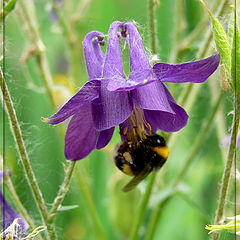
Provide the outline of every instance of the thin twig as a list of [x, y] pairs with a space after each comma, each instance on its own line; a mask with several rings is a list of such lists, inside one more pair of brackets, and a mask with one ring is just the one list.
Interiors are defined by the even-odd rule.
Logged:
[[6, 109], [9, 117], [10, 123], [15, 140], [24, 169], [28, 182], [33, 194], [36, 203], [39, 209], [42, 218], [44, 223], [47, 227], [47, 231], [50, 239], [52, 240], [56, 240], [57, 239], [55, 231], [54, 226], [48, 223], [48, 213], [43, 197], [32, 168], [31, 166], [29, 157], [27, 152], [18, 120], [15, 111], [11, 97], [3, 75], [2, 69], [0, 67], [0, 85], [5, 103]]
[[76, 168], [75, 173], [78, 183], [81, 189], [82, 195], [83, 198], [92, 220], [93, 220], [94, 228], [98, 234], [99, 239], [104, 240], [108, 239], [107, 238], [105, 234], [103, 226], [100, 220], [95, 206], [90, 192], [85, 180], [82, 177], [79, 168]]
[[30, 43], [34, 46], [35, 54], [37, 61], [37, 62], [43, 83], [49, 97], [54, 112], [56, 112], [56, 105], [55, 107], [52, 91], [51, 91], [53, 83], [51, 74], [47, 58], [45, 52], [45, 47], [41, 39], [40, 34], [38, 29], [39, 29], [36, 19], [35, 12], [34, 4], [33, 2], [29, 2], [29, 4], [24, 4], [23, 0], [19, 0], [18, 3], [18, 8], [16, 9], [19, 19], [22, 24], [22, 29], [26, 31], [26, 35]]
[[71, 178], [73, 174], [74, 166], [75, 168], [76, 161], [74, 161], [70, 163], [66, 171], [66, 174], [63, 182], [57, 195], [55, 199], [52, 207], [49, 213], [49, 217], [48, 218], [50, 223], [52, 223], [54, 220], [56, 216], [57, 211], [59, 207], [63, 201], [65, 196], [69, 189], [69, 186]]

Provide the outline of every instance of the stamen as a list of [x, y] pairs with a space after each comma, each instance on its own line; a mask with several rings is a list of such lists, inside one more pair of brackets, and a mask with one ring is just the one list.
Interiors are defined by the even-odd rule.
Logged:
[[136, 106], [134, 106], [133, 111], [129, 118], [128, 117], [129, 131], [126, 137], [128, 141], [133, 141], [131, 142], [136, 143], [142, 140], [143, 139], [145, 139], [148, 134], [146, 130], [147, 127], [149, 134], [151, 134], [151, 128], [150, 124], [146, 121], [144, 114], [143, 109], [139, 108]]

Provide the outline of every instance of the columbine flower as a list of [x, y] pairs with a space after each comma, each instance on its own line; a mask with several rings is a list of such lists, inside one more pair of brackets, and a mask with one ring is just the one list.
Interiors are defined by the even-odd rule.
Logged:
[[[28, 225], [27, 223], [21, 215], [17, 214], [6, 200], [1, 191], [0, 192], [0, 203], [1, 207], [2, 223], [2, 228], [0, 236], [1, 238], [3, 237], [7, 237], [7, 235], [9, 235], [9, 239], [12, 239], [11, 236], [17, 237], [17, 239], [20, 239], [28, 229]], [[0, 171], [0, 182], [4, 174], [4, 171]], [[12, 174], [11, 173], [8, 169], [8, 174]]]
[[206, 229], [211, 231], [207, 234], [213, 233], [212, 232], [224, 230], [234, 233], [236, 233], [236, 235], [240, 235], [240, 215], [236, 215], [238, 216], [230, 217], [226, 218], [230, 220], [227, 224], [219, 225], [206, 225], [205, 228]]
[[[92, 32], [87, 35], [84, 41], [84, 46], [87, 69], [90, 81], [85, 84], [81, 90], [60, 109], [58, 113], [45, 120], [50, 124], [56, 124], [61, 122], [71, 116], [73, 116], [69, 124], [65, 138], [65, 154], [67, 159], [74, 160], [82, 159], [94, 149], [100, 149], [107, 145], [112, 137], [115, 126], [119, 125], [121, 135], [123, 139], [127, 138], [134, 141], [147, 135], [156, 133], [157, 129], [168, 132], [178, 131], [186, 125], [188, 119], [188, 115], [183, 108], [177, 105], [170, 93], [163, 82], [176, 82], [180, 83], [187, 82], [199, 83], [204, 81], [217, 69], [220, 59], [219, 54], [215, 54], [209, 58], [199, 61], [176, 65], [171, 65], [164, 63], [156, 63], [153, 68], [150, 64], [144, 49], [141, 38], [135, 26], [131, 23], [113, 22], [110, 28], [106, 57], [99, 47], [103, 40], [103, 35], [98, 32]], [[118, 41], [119, 36], [123, 38], [129, 43], [130, 65], [130, 73], [128, 77], [124, 74], [120, 49]], [[92, 37], [98, 37], [92, 41]]]

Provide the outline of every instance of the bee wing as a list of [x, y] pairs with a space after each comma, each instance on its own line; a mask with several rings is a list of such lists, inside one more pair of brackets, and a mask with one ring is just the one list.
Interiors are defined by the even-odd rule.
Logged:
[[125, 185], [122, 189], [123, 192], [127, 192], [131, 190], [137, 186], [143, 179], [147, 177], [152, 170], [151, 166], [147, 166], [146, 168], [137, 175], [130, 180], [127, 185]]

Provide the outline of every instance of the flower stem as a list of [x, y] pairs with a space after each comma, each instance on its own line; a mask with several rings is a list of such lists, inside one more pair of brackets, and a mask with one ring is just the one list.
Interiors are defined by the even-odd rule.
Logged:
[[[172, 188], [176, 188], [179, 183], [182, 179], [188, 170], [190, 166], [194, 159], [194, 157], [198, 152], [202, 144], [210, 130], [210, 129], [214, 122], [215, 116], [225, 93], [221, 92], [218, 97], [214, 105], [211, 109], [209, 116], [206, 120], [205, 125], [199, 133], [197, 139], [196, 139], [192, 148], [184, 164], [184, 165], [176, 178], [171, 185]], [[146, 238], [144, 239], [148, 240], [152, 239], [152, 238], [154, 234], [160, 217], [161, 211], [161, 210], [165, 204], [167, 204], [169, 200], [174, 196], [172, 195], [171, 195], [167, 198], [163, 200], [165, 201], [160, 202], [156, 211], [154, 211], [150, 217], [150, 222], [147, 233], [146, 234]]]
[[39, 28], [36, 19], [35, 12], [34, 3], [29, 1], [27, 5], [22, 1], [24, 0], [19, 0], [18, 3], [19, 5], [17, 9], [17, 13], [21, 24], [23, 29], [26, 33], [26, 35], [30, 43], [33, 44], [35, 52], [37, 62], [43, 82], [45, 88], [50, 99], [51, 104], [54, 112], [56, 111], [56, 107], [54, 103], [52, 91], [51, 92], [52, 86], [52, 77], [50, 71], [48, 61], [45, 52], [45, 47], [40, 37]]
[[155, 7], [156, 1], [154, 0], [148, 0], [148, 19], [149, 25], [150, 41], [151, 45], [150, 43], [151, 49], [153, 54], [157, 54], [158, 50], [157, 33], [156, 16], [155, 11]]
[[[227, 194], [230, 182], [231, 172], [232, 167], [234, 159], [236, 152], [236, 139], [238, 135], [239, 124], [240, 112], [240, 95], [236, 93], [235, 96], [235, 108], [233, 121], [233, 125], [231, 133], [231, 139], [227, 157], [227, 161], [225, 167], [222, 179], [222, 183], [220, 188], [218, 204], [217, 210], [215, 218], [215, 223], [213, 224], [220, 224], [224, 217], [224, 213], [225, 209]], [[220, 236], [220, 232], [214, 232], [212, 236], [212, 240], [218, 240]]]
[[130, 240], [134, 240], [138, 239], [138, 235], [141, 224], [144, 217], [144, 214], [146, 210], [148, 202], [149, 202], [150, 197], [153, 187], [154, 182], [156, 178], [156, 172], [153, 172], [148, 183], [145, 193], [140, 203], [138, 211], [137, 210], [136, 220], [133, 225], [133, 229], [130, 236]]
[[91, 194], [85, 180], [82, 177], [79, 168], [76, 168], [75, 171], [75, 175], [77, 179], [79, 185], [81, 189], [82, 195], [83, 198], [91, 216], [92, 220], [93, 220], [94, 228], [97, 231], [99, 239], [104, 240], [108, 239], [107, 238], [104, 231], [102, 224], [100, 220], [95, 206], [93, 202]]
[[51, 224], [54, 220], [56, 216], [57, 211], [59, 207], [63, 201], [65, 196], [69, 189], [69, 186], [71, 178], [73, 175], [74, 168], [76, 163], [76, 161], [74, 161], [70, 163], [66, 171], [66, 174], [63, 182], [57, 195], [55, 199], [52, 207], [49, 213], [48, 219]]
[[29, 185], [31, 189], [39, 210], [44, 223], [47, 227], [47, 229], [48, 235], [51, 240], [56, 240], [57, 238], [55, 232], [54, 226], [50, 224], [48, 224], [48, 214], [46, 206], [40, 189], [37, 183], [37, 181], [31, 166], [30, 161], [24, 142], [19, 124], [10, 94], [6, 84], [2, 70], [0, 69], [0, 85], [2, 92], [7, 112], [9, 117], [10, 123], [12, 129], [13, 135], [15, 139], [19, 153]]
[[159, 220], [161, 213], [161, 212], [164, 207], [172, 197], [172, 195], [170, 195], [162, 201], [160, 203], [157, 208], [153, 211], [150, 217], [150, 221], [148, 227], [147, 226], [147, 231], [145, 235], [144, 240], [152, 240], [154, 236], [155, 231], [157, 227], [157, 224]]

